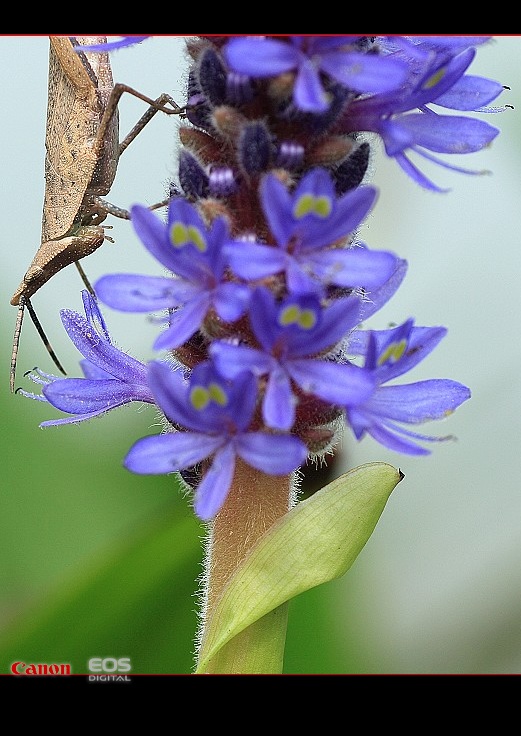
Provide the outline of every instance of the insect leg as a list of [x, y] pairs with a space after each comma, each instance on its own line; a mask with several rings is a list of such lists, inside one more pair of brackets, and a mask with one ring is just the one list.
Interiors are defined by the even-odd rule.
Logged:
[[[97, 142], [102, 145], [107, 133], [108, 128], [115, 113], [121, 97], [124, 92], [128, 93], [147, 103], [150, 107], [138, 121], [131, 131], [119, 145], [119, 154], [121, 154], [136, 137], [158, 111], [162, 111], [166, 114], [182, 114], [185, 108], [180, 108], [168, 94], [164, 93], [155, 101], [127, 85], [117, 83], [113, 88], [111, 92], [104, 111], [97, 134]], [[165, 107], [165, 103], [169, 104], [173, 107]]]
[[56, 366], [63, 375], [67, 375], [65, 370], [58, 359], [45, 333], [29, 299], [24, 300], [32, 320], [43, 342]]
[[[92, 198], [92, 202], [103, 212], [122, 219], [130, 220], [131, 216], [129, 211], [123, 208], [121, 208], [97, 196]], [[167, 198], [162, 201], [149, 206], [148, 209], [155, 210], [167, 206], [171, 198]]]
[[17, 358], [21, 331], [25, 308], [26, 307], [39, 334], [53, 361], [62, 374], [66, 375], [66, 372], [62, 366], [55, 353], [40, 323], [29, 299], [22, 295], [19, 300], [18, 311], [15, 327], [12, 350], [10, 369], [10, 389], [13, 394], [14, 388], [16, 372]]
[[13, 339], [10, 366], [10, 389], [11, 393], [14, 393], [14, 388], [16, 373], [17, 358], [22, 325], [23, 321], [25, 306], [25, 297], [20, 296], [14, 334]]
[[[183, 111], [167, 93], [162, 93], [153, 103], [137, 122], [132, 129], [119, 144], [119, 154], [120, 156], [123, 152], [144, 128], [157, 112], [160, 111], [170, 114], [179, 114]], [[167, 102], [172, 105], [173, 109], [168, 113], [168, 109], [163, 106]], [[131, 92], [131, 88], [127, 88], [122, 91]], [[139, 99], [145, 99], [140, 94]], [[119, 86], [117, 84], [115, 88]]]

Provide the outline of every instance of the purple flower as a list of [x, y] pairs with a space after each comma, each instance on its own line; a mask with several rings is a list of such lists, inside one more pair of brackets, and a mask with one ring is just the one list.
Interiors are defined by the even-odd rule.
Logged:
[[492, 36], [474, 36], [470, 35], [456, 36], [426, 36], [381, 36], [377, 39], [380, 47], [390, 53], [398, 51], [404, 51], [407, 58], [411, 61], [415, 59], [426, 60], [434, 54], [441, 56], [444, 52], [449, 56], [453, 56], [462, 51], [489, 42]]
[[210, 353], [221, 373], [233, 380], [241, 371], [248, 370], [259, 376], [268, 375], [263, 404], [263, 418], [268, 426], [288, 431], [293, 425], [298, 398], [293, 387], [295, 384], [305, 395], [313, 395], [327, 402], [340, 405], [356, 405], [364, 401], [373, 393], [374, 381], [369, 373], [349, 363], [341, 363], [317, 357], [330, 351], [358, 324], [361, 310], [360, 300], [356, 297], [340, 299], [323, 309], [315, 296], [290, 296], [278, 303], [268, 289], [260, 287], [252, 295], [249, 314], [251, 326], [260, 348], [217, 341], [211, 344]]
[[81, 46], [76, 48], [77, 51], [83, 51], [87, 50], [89, 53], [94, 52], [110, 52], [122, 48], [137, 44], [150, 37], [149, 35], [124, 35], [120, 40], [93, 45], [89, 45], [87, 49]]
[[432, 379], [409, 384], [386, 386], [381, 385], [407, 372], [425, 358], [446, 334], [447, 330], [442, 327], [414, 327], [412, 318], [395, 329], [355, 333], [349, 347], [349, 353], [365, 356], [365, 369], [373, 376], [378, 386], [373, 395], [366, 402], [355, 407], [346, 407], [346, 420], [358, 440], [367, 433], [382, 444], [397, 452], [416, 455], [429, 454], [430, 451], [418, 445], [417, 441], [438, 441], [449, 438], [426, 436], [406, 429], [401, 424], [416, 424], [444, 418], [450, 414], [471, 395], [468, 387], [448, 379]]
[[45, 421], [40, 427], [75, 423], [87, 420], [133, 401], [155, 403], [147, 382], [146, 366], [115, 347], [111, 343], [103, 318], [94, 298], [86, 290], [82, 292], [86, 318], [71, 310], [61, 310], [62, 322], [70, 338], [85, 359], [80, 362], [85, 378], [60, 378], [39, 371], [29, 375], [34, 382], [43, 385], [43, 397], [18, 390], [26, 397], [46, 401], [59, 410], [69, 413], [73, 416], [62, 419]]
[[224, 244], [228, 242], [228, 229], [224, 218], [217, 218], [208, 229], [195, 207], [180, 197], [171, 200], [166, 224], [144, 206], [136, 205], [131, 208], [131, 217], [134, 228], [147, 249], [159, 262], [173, 273], [176, 277], [157, 277], [128, 274], [118, 274], [103, 276], [94, 286], [100, 300], [115, 309], [132, 312], [149, 312], [159, 310], [174, 310], [168, 318], [169, 326], [154, 342], [154, 349], [171, 349], [181, 346], [199, 329], [210, 309], [214, 309], [220, 318], [227, 322], [233, 322], [241, 316], [247, 305], [249, 290], [246, 286], [225, 280]]
[[[412, 64], [409, 78], [400, 91], [352, 101], [346, 110], [341, 128], [345, 132], [372, 131], [380, 135], [384, 143], [387, 155], [394, 158], [404, 171], [423, 187], [437, 191], [444, 191], [422, 174], [410, 160], [406, 152], [410, 151], [449, 169], [471, 174], [483, 173], [451, 165], [428, 152], [452, 154], [463, 154], [480, 150], [489, 144], [499, 133], [498, 129], [481, 120], [460, 116], [440, 116], [426, 106], [431, 103], [444, 107], [466, 111], [481, 110], [504, 90], [499, 83], [478, 77], [463, 76], [475, 56], [475, 49], [469, 48], [454, 56], [447, 57], [446, 53], [422, 55], [419, 62]], [[416, 109], [421, 112], [409, 112]]]
[[396, 267], [397, 259], [394, 254], [384, 251], [373, 251], [360, 244], [350, 247], [337, 247], [340, 240], [344, 241], [359, 226], [370, 210], [376, 198], [376, 189], [368, 186], [359, 187], [339, 198], [335, 195], [333, 180], [325, 169], [317, 168], [305, 175], [292, 194], [273, 174], [266, 175], [261, 182], [260, 193], [263, 210], [278, 247], [245, 241], [237, 241], [229, 247], [227, 252], [231, 268], [241, 278], [255, 280], [285, 271], [288, 290], [295, 294], [315, 293], [322, 296], [328, 284], [349, 288], [363, 288], [369, 292], [386, 282]]
[[165, 474], [189, 468], [208, 459], [207, 468], [195, 494], [195, 511], [202, 520], [209, 520], [218, 512], [225, 500], [233, 479], [236, 457], [240, 457], [249, 465], [265, 473], [275, 475], [289, 474], [305, 462], [308, 450], [301, 440], [291, 435], [262, 432], [251, 428], [257, 397], [257, 380], [250, 371], [237, 374], [232, 382], [223, 378], [209, 362], [201, 363], [194, 369], [189, 382], [185, 381], [181, 373], [153, 360], [148, 367], [148, 380], [157, 403], [172, 425], [184, 427], [187, 431], [178, 431], [142, 438], [135, 443], [128, 453], [124, 463], [126, 468], [137, 474]]
[[305, 112], [321, 113], [329, 108], [329, 99], [321, 78], [323, 74], [339, 83], [347, 89], [359, 93], [376, 93], [397, 89], [405, 78], [408, 67], [402, 61], [362, 51], [362, 46], [367, 45], [367, 39], [357, 36], [289, 36], [287, 40], [264, 37], [233, 38], [227, 44], [224, 51], [228, 64], [235, 72], [257, 78], [272, 77], [294, 71], [296, 75], [293, 93], [293, 99], [296, 107]]

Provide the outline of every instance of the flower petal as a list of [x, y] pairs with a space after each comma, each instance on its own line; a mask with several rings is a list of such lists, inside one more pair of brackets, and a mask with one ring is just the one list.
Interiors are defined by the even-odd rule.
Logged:
[[93, 380], [68, 378], [70, 379], [59, 379], [43, 387], [42, 392], [46, 399], [57, 409], [73, 414], [83, 414], [93, 412], [103, 412], [132, 401], [143, 401], [154, 404], [152, 395], [146, 384], [141, 387], [113, 379], [99, 380]]
[[144, 365], [135, 359], [119, 350], [96, 332], [88, 321], [76, 312], [69, 310], [62, 310], [60, 313], [63, 324], [71, 340], [82, 355], [94, 364], [116, 378], [125, 380], [130, 383], [146, 384], [145, 376], [146, 370]]
[[101, 52], [110, 52], [119, 49], [137, 44], [150, 37], [150, 35], [124, 35], [120, 40], [97, 44], [93, 44], [86, 47], [81, 45], [75, 47], [75, 51], [88, 51], [88, 53]]
[[374, 390], [375, 384], [370, 372], [349, 364], [339, 364], [324, 360], [295, 360], [287, 363], [287, 369], [291, 376], [300, 387], [307, 393], [313, 394], [327, 401], [340, 405], [357, 405], [367, 400]]
[[194, 500], [195, 513], [203, 520], [207, 521], [214, 517], [218, 512], [225, 500], [230, 488], [235, 468], [235, 451], [232, 444], [228, 444], [216, 453], [211, 465], [197, 488]]
[[304, 443], [294, 435], [270, 434], [259, 432], [251, 432], [246, 434], [239, 435], [236, 440], [237, 454], [251, 466], [268, 474], [277, 475], [282, 475], [290, 473], [305, 463], [308, 452]]
[[435, 104], [448, 108], [464, 111], [472, 111], [488, 104], [499, 96], [504, 90], [503, 86], [499, 83], [485, 78], [468, 75], [465, 75], [454, 84], [448, 92], [436, 98]]
[[238, 374], [244, 371], [250, 371], [256, 375], [261, 376], [269, 371], [272, 365], [272, 359], [265, 353], [260, 350], [243, 345], [235, 345], [227, 343], [224, 341], [214, 341], [209, 347], [210, 356], [212, 357], [220, 373], [225, 377], [231, 379], [235, 378]]
[[237, 241], [226, 248], [230, 266], [236, 275], [242, 278], [249, 280], [256, 280], [279, 272], [285, 269], [286, 257], [284, 252], [276, 247], [254, 243]]
[[395, 269], [387, 281], [383, 285], [364, 294], [362, 299], [360, 321], [366, 320], [383, 307], [396, 292], [405, 277], [408, 267], [408, 262], [404, 259], [397, 259]]
[[234, 71], [254, 77], [276, 76], [296, 67], [299, 59], [299, 52], [291, 44], [273, 39], [250, 37], [244, 38], [232, 38], [225, 47], [224, 53], [228, 63]]
[[397, 89], [405, 79], [408, 69], [406, 64], [393, 58], [351, 51], [335, 51], [323, 55], [320, 63], [321, 69], [346, 87], [362, 93], [382, 93]]
[[499, 134], [499, 130], [482, 120], [460, 116], [438, 115], [427, 115], [420, 113], [412, 113], [400, 117], [400, 124], [412, 136], [415, 145], [421, 146], [438, 153], [463, 154], [479, 151], [486, 146]]
[[250, 288], [244, 285], [235, 283], [221, 283], [214, 291], [212, 297], [212, 303], [218, 315], [226, 322], [234, 322], [243, 314], [247, 307], [251, 294]]
[[188, 340], [199, 328], [210, 306], [210, 296], [203, 292], [181, 307], [172, 314], [169, 319], [170, 325], [156, 340], [153, 346], [155, 350], [162, 350], [173, 349], [180, 346]]
[[285, 186], [272, 174], [268, 174], [263, 177], [260, 186], [260, 194], [263, 210], [270, 226], [270, 229], [274, 236], [279, 246], [285, 248], [294, 231], [294, 223], [291, 216], [292, 208], [292, 197]]
[[295, 103], [298, 108], [306, 112], [319, 113], [326, 111], [328, 108], [328, 97], [321, 83], [319, 74], [312, 60], [307, 58], [303, 58], [300, 63], [297, 78], [295, 82], [293, 94]]
[[470, 390], [461, 383], [448, 379], [432, 379], [409, 384], [380, 387], [363, 408], [371, 413], [398, 421], [410, 423], [417, 423], [444, 418], [449, 415], [459, 406], [471, 396]]
[[378, 288], [387, 282], [396, 269], [397, 258], [392, 252], [373, 250], [356, 246], [348, 249], [333, 249], [317, 252], [307, 256], [307, 261], [317, 276], [326, 283], [330, 283], [349, 288], [362, 288], [368, 291]]
[[[95, 411], [89, 413], [79, 414], [54, 420], [48, 420], [41, 422], [39, 426], [43, 428], [54, 426], [77, 424], [105, 414], [107, 411], [103, 410]], [[119, 408], [117, 403], [109, 408], [112, 409]], [[123, 402], [122, 405], [128, 402]]]
[[127, 312], [150, 312], [166, 309], [180, 305], [189, 299], [194, 294], [194, 288], [183, 280], [179, 279], [129, 274], [112, 274], [101, 277], [95, 284], [94, 288], [100, 300], [112, 308]]
[[295, 407], [296, 401], [291, 388], [291, 383], [287, 374], [279, 368], [270, 372], [263, 403], [263, 417], [267, 426], [277, 429], [284, 430], [289, 430], [293, 426], [295, 419]]
[[408, 440], [396, 432], [393, 432], [386, 424], [370, 425], [367, 431], [376, 441], [394, 451], [402, 454], [417, 455], [426, 455], [431, 454], [431, 451], [414, 442]]
[[166, 363], [158, 361], [151, 361], [147, 367], [147, 380], [156, 402], [166, 416], [171, 422], [195, 431], [204, 431], [205, 427], [200, 423], [200, 415], [194, 411], [188, 400], [188, 394], [189, 386], [181, 370], [174, 370]]
[[137, 474], [162, 474], [174, 472], [191, 467], [200, 462], [216, 451], [222, 443], [221, 439], [198, 433], [190, 432], [176, 432], [140, 438], [130, 449], [124, 461], [124, 467]]

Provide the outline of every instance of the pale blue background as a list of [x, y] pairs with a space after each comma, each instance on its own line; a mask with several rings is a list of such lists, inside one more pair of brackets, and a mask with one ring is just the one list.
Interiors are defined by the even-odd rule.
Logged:
[[[348, 603], [362, 638], [384, 672], [521, 672], [521, 483], [518, 476], [521, 453], [521, 252], [521, 125], [521, 37], [507, 35], [480, 49], [470, 71], [496, 80], [511, 87], [497, 102], [516, 107], [500, 115], [483, 118], [503, 130], [489, 150], [458, 158], [460, 166], [491, 169], [491, 176], [469, 177], [422, 163], [437, 183], [452, 187], [450, 194], [427, 193], [407, 179], [395, 163], [376, 157], [373, 181], [382, 193], [361, 235], [371, 247], [393, 250], [409, 260], [409, 273], [399, 292], [369, 326], [380, 327], [414, 316], [420, 325], [447, 325], [450, 333], [435, 351], [407, 380], [448, 376], [470, 386], [474, 397], [444, 423], [421, 427], [428, 433], [457, 435], [457, 442], [435, 444], [430, 458], [399, 457], [367, 438], [360, 446], [346, 436], [339, 470], [378, 459], [399, 466], [406, 476], [392, 496], [376, 530], [348, 576], [357, 596]], [[1, 311], [2, 348], [0, 391], [8, 393], [10, 347], [16, 312], [9, 301], [39, 243], [44, 180], [43, 175], [48, 48], [48, 37], [0, 37], [3, 109], [0, 154], [2, 226]], [[167, 182], [175, 173], [175, 119], [159, 115], [122, 158], [110, 200], [124, 208], [136, 201], [150, 204], [162, 198]], [[114, 77], [154, 97], [166, 90], [181, 99], [186, 69], [181, 38], [155, 38], [132, 50], [113, 54]], [[57, 312], [64, 305], [81, 311], [78, 276], [73, 266], [56, 276], [32, 301], [62, 361], [74, 366], [78, 355], [62, 331]], [[91, 279], [116, 270], [158, 273], [155, 262], [141, 248], [128, 223], [110, 219], [115, 245], [109, 243], [83, 263]], [[112, 312], [105, 315], [118, 344], [143, 361], [153, 357], [147, 321]], [[27, 316], [19, 356], [19, 385], [23, 371], [36, 364], [53, 369]], [[333, 584], [338, 605], [331, 632], [342, 647], [345, 579]], [[121, 105], [122, 131], [126, 132], [142, 112], [144, 104], [128, 98]], [[44, 418], [40, 406], [11, 397], [36, 424]], [[29, 447], [13, 463], [31, 462]]]

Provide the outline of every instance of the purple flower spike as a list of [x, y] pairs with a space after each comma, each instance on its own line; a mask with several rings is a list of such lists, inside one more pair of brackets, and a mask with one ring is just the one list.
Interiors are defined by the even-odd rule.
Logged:
[[158, 405], [171, 422], [188, 430], [146, 437], [137, 441], [130, 450], [125, 460], [125, 468], [139, 474], [161, 474], [179, 471], [207, 460], [208, 465], [195, 496], [195, 511], [200, 518], [207, 522], [217, 514], [227, 496], [233, 477], [236, 457], [240, 457], [251, 466], [265, 473], [275, 475], [289, 474], [305, 462], [307, 449], [303, 442], [294, 436], [283, 434], [270, 434], [250, 429], [257, 396], [257, 381], [251, 372], [242, 372], [231, 382], [223, 378], [211, 363], [205, 362], [195, 368], [188, 383], [179, 372], [173, 372], [169, 366], [155, 361], [149, 364], [148, 379]]
[[[360, 239], [379, 192], [367, 183], [378, 143], [421, 188], [446, 192], [420, 170], [424, 159], [453, 171], [486, 173], [450, 164], [450, 159], [486, 149], [500, 132], [475, 113], [502, 113], [495, 100], [509, 87], [468, 72], [487, 36], [250, 35], [233, 37], [213, 34], [186, 38], [187, 72], [175, 175], [168, 184], [169, 206], [164, 216], [138, 203], [130, 208], [131, 225], [159, 268], [157, 274], [119, 273], [102, 276], [94, 285], [95, 298], [84, 292], [85, 316], [67, 309], [60, 312], [65, 329], [80, 353], [83, 378], [61, 378], [33, 368], [30, 379], [41, 388], [40, 394], [20, 393], [68, 413], [66, 418], [43, 422], [42, 426], [77, 423], [133, 401], [152, 403], [163, 419], [160, 434], [141, 438], [127, 453], [125, 467], [136, 474], [180, 474], [194, 490], [194, 510], [204, 522], [228, 514], [238, 459], [263, 474], [288, 476], [310, 459], [321, 461], [334, 450], [348, 425], [358, 441], [368, 434], [395, 453], [428, 455], [430, 443], [450, 438], [418, 434], [416, 424], [445, 418], [471, 396], [467, 386], [445, 378], [406, 383], [403, 377], [429, 355], [447, 333], [445, 327], [415, 326], [413, 318], [384, 331], [361, 329], [400, 289], [408, 264], [392, 251], [371, 247]], [[116, 310], [153, 316], [148, 322], [163, 327], [152, 339], [154, 349], [169, 352], [168, 360], [145, 365], [113, 346], [97, 301]], [[81, 52], [105, 52], [142, 42], [147, 36], [84, 36]], [[85, 214], [83, 224], [104, 217]]]

